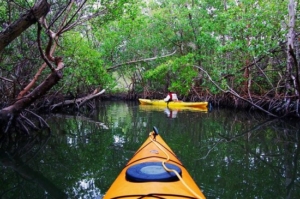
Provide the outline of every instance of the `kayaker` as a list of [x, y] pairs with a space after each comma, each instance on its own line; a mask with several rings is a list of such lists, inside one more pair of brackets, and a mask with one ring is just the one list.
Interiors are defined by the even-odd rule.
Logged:
[[167, 96], [166, 97], [165, 99], [164, 97], [164, 101], [168, 102], [173, 101], [178, 101], [178, 98], [176, 93], [170, 92], [169, 92]]

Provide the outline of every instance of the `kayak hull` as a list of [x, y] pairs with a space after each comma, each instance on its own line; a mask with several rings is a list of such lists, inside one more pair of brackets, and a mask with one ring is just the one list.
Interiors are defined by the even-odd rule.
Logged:
[[[205, 198], [205, 197], [188, 172], [174, 153], [168, 145], [163, 140], [160, 135], [149, 135], [149, 137], [136, 152], [132, 158], [127, 164], [118, 176], [105, 195], [103, 199], [122, 198], [164, 198], [168, 199], [183, 198]], [[152, 180], [143, 182], [133, 182], [130, 180], [128, 180], [128, 171], [134, 167], [137, 167], [144, 164], [150, 164], [161, 165], [166, 160], [168, 156], [168, 159], [165, 165], [169, 164], [180, 169], [183, 182], [176, 177], [177, 180], [169, 182], [165, 181], [160, 182], [156, 180]], [[188, 185], [188, 189], [184, 184], [184, 183]]]
[[144, 105], [140, 104], [139, 107], [140, 110], [145, 111], [165, 111], [167, 109], [170, 111], [183, 111], [200, 112], [206, 112], [204, 113], [208, 112], [208, 108], [206, 107], [175, 107], [169, 108], [171, 107], [158, 106], [148, 105]]
[[161, 106], [173, 108], [180, 107], [204, 108], [207, 108], [208, 104], [208, 102], [190, 102], [176, 101], [172, 101], [168, 103], [163, 100], [159, 100], [141, 99], [140, 97], [139, 101], [141, 105], [148, 105]]

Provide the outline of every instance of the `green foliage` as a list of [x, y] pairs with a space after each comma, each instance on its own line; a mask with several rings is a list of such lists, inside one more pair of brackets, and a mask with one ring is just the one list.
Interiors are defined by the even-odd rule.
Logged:
[[[286, 12], [285, 4], [281, 2], [269, 1], [260, 1], [248, 0], [236, 5], [236, 1], [227, 1], [225, 6], [224, 2], [216, 1], [206, 1], [198, 2], [192, 1], [172, 0], [174, 1], [161, 2], [151, 1], [144, 5], [143, 11], [137, 15], [134, 21], [130, 20], [123, 20], [115, 21], [113, 26], [116, 31], [111, 37], [112, 39], [104, 40], [104, 43], [109, 42], [115, 42], [106, 49], [111, 49], [109, 55], [114, 54], [119, 63], [125, 60], [136, 60], [149, 57], [153, 57], [152, 53], [155, 52], [154, 56], [158, 54], [165, 54], [172, 49], [177, 49], [176, 58], [172, 57], [157, 60], [141, 65], [145, 76], [143, 77], [149, 82], [149, 86], [156, 90], [163, 90], [167, 87], [182, 94], [187, 94], [194, 82], [196, 76], [202, 77], [202, 87], [208, 87], [212, 93], [216, 93], [221, 92], [207, 78], [201, 71], [195, 71], [192, 66], [196, 65], [200, 66], [208, 72], [215, 82], [217, 82], [221, 88], [226, 90], [229, 87], [240, 90], [240, 85], [247, 80], [244, 76], [244, 72], [243, 67], [259, 57], [270, 56], [270, 51], [278, 47], [278, 42], [284, 39], [285, 31], [282, 27], [282, 21]], [[234, 75], [234, 80], [231, 82], [221, 78], [228, 75]], [[252, 81], [260, 81], [255, 75], [257, 68], [253, 67]], [[268, 83], [264, 82], [262, 85], [267, 87], [263, 90], [268, 89]], [[188, 60], [184, 59], [187, 55]], [[107, 51], [102, 54], [108, 54]], [[134, 73], [135, 67], [132, 68]]]
[[102, 88], [113, 87], [114, 83], [113, 79], [110, 74], [107, 73], [104, 67], [104, 64], [101, 58], [101, 54], [96, 50], [92, 48], [92, 44], [78, 33], [74, 32], [69, 32], [63, 41], [62, 46], [64, 47], [62, 54], [68, 58], [64, 60], [67, 67], [64, 74], [65, 76], [65, 82], [68, 86], [68, 91], [74, 91], [79, 88], [99, 87]]
[[[106, 9], [106, 14], [84, 23], [83, 27], [78, 26], [73, 31], [63, 35], [62, 48], [59, 53], [63, 55], [67, 67], [65, 73], [65, 86], [66, 90], [78, 90], [83, 91], [92, 87], [113, 88], [116, 82], [110, 73], [115, 73], [133, 81], [140, 92], [145, 87], [164, 93], [167, 88], [171, 89], [182, 95], [187, 95], [192, 87], [209, 89], [211, 93], [216, 94], [222, 91], [215, 86], [204, 72], [193, 67], [200, 67], [207, 72], [215, 83], [222, 89], [232, 88], [239, 92], [243, 84], [249, 80], [244, 74], [246, 66], [250, 66], [251, 83], [254, 87], [249, 89], [256, 94], [265, 94], [281, 81], [284, 74], [285, 57], [278, 53], [279, 45], [285, 41], [287, 29], [287, 2], [274, 0], [267, 1], [261, 0], [253, 0], [237, 1], [233, 0], [223, 1], [214, 0], [194, 1], [190, 0], [150, 1], [124, 0], [118, 1], [103, 0], [105, 1], [91, 1], [82, 11], [86, 13], [94, 13]], [[0, 3], [0, 19], [7, 19], [7, 3]], [[27, 32], [27, 41], [34, 41], [37, 31], [33, 28]], [[16, 49], [27, 49], [29, 45], [23, 45], [20, 41], [20, 46], [16, 45]], [[28, 2], [20, 1], [18, 9], [22, 11], [22, 6]], [[10, 15], [14, 18], [20, 13], [14, 12]], [[63, 0], [52, 6], [62, 5]], [[15, 55], [22, 57], [22, 53], [17, 52]], [[224, 77], [233, 76], [230, 80]]]
[[[269, 53], [278, 47], [279, 41], [283, 41], [285, 37], [285, 30], [282, 25], [286, 11], [285, 2], [269, 1], [255, 1], [250, 0], [241, 2], [237, 5], [235, 1], [228, 1], [226, 8], [216, 2], [207, 4], [208, 8], [214, 8], [209, 16], [203, 15], [205, 19], [198, 20], [202, 25], [202, 30], [208, 35], [207, 39], [203, 39], [203, 33], [199, 35], [199, 40], [204, 46], [213, 47], [202, 51], [206, 56], [201, 56], [202, 65], [214, 80], [223, 90], [229, 86], [234, 89], [239, 90], [241, 84], [245, 81], [243, 68], [256, 59], [263, 57], [274, 56]], [[261, 73], [256, 66], [251, 68], [253, 85], [259, 80], [261, 86], [266, 87], [262, 90], [272, 89], [266, 81], [262, 84], [261, 80], [256, 79], [257, 74]], [[221, 79], [227, 75], [234, 75], [234, 79], [233, 84], [228, 85], [228, 82]], [[214, 94], [217, 90], [209, 81], [204, 81]], [[269, 71], [264, 72], [268, 77], [274, 77]], [[208, 37], [210, 33], [211, 38]]]
[[[3, 0], [2, 2], [1, 0], [0, 5], [0, 17], [1, 21], [0, 19], [0, 24], [3, 25], [3, 23], [7, 21], [6, 6]], [[1, 29], [0, 30], [3, 28], [0, 26]]]
[[179, 93], [183, 95], [187, 95], [193, 83], [194, 78], [196, 77], [198, 73], [197, 72], [190, 63], [191, 63], [193, 58], [193, 54], [187, 54], [189, 55], [179, 57], [172, 60], [169, 60], [155, 68], [146, 72], [144, 77], [149, 80], [158, 82], [162, 85], [168, 84], [169, 79], [166, 79], [166, 77], [170, 77], [170, 83], [168, 89]]

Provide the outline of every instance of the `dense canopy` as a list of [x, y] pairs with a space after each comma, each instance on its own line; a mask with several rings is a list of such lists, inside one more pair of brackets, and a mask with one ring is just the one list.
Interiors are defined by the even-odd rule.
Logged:
[[[52, 110], [64, 104], [58, 104], [65, 100], [75, 100], [78, 109], [89, 100], [106, 92], [112, 94], [125, 93], [127, 98], [135, 99], [139, 97], [148, 98], [162, 98], [168, 90], [176, 91], [181, 99], [188, 101], [211, 101], [215, 106], [220, 105], [257, 109], [273, 116], [291, 115], [299, 117], [299, 95], [300, 91], [299, 68], [299, 31], [296, 17], [299, 6], [297, 1], [259, 0], [228, 0], [224, 1], [214, 0], [171, 0], [167, 1], [157, 0], [124, 0], [118, 1], [96, 0], [26, 0], [6, 0], [0, 2], [0, 119], [7, 124], [20, 120], [19, 115], [26, 111], [35, 115], [31, 110], [47, 109]], [[4, 125], [2, 131], [6, 131], [10, 125]]]

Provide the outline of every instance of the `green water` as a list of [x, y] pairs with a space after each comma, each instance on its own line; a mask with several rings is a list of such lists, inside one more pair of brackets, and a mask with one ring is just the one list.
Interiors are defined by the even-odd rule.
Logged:
[[15, 145], [3, 147], [0, 152], [0, 166], [1, 170], [0, 187], [0, 198], [101, 198], [126, 163], [147, 137], [153, 126], [157, 127], [161, 135], [181, 160], [207, 198], [300, 198], [300, 169], [299, 165], [300, 135], [298, 122], [290, 120], [285, 121], [272, 119], [257, 113], [214, 109], [210, 112], [202, 112], [182, 110], [177, 112], [173, 112], [171, 118], [161, 109], [142, 108], [136, 103], [112, 102], [100, 102], [96, 110], [88, 115], [68, 115], [56, 114], [43, 116], [52, 129], [51, 135], [46, 132], [38, 136], [20, 139]]

